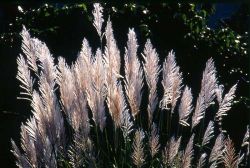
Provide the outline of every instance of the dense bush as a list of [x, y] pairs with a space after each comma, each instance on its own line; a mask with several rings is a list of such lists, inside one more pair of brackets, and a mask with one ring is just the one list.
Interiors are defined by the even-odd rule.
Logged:
[[[21, 126], [21, 149], [12, 141], [14, 153], [19, 167], [135, 167], [205, 167], [209, 165], [215, 167], [228, 167], [247, 166], [249, 153], [249, 128], [245, 129], [246, 133], [242, 141], [241, 149], [236, 151], [232, 140], [223, 127], [222, 123], [223, 119], [231, 108], [235, 95], [237, 84], [233, 85], [230, 89], [226, 86], [228, 92], [224, 94], [224, 85], [218, 83], [216, 69], [212, 58], [208, 59], [202, 75], [199, 92], [197, 98], [193, 99], [192, 90], [182, 81], [187, 72], [180, 69], [176, 62], [174, 52], [170, 51], [167, 57], [161, 62], [150, 40], [147, 40], [141, 57], [138, 53], [138, 43], [134, 29], [129, 29], [126, 47], [124, 53], [119, 50], [118, 44], [114, 37], [112, 24], [109, 18], [103, 32], [103, 26], [104, 21], [102, 13], [103, 9], [99, 4], [94, 4], [94, 17], [93, 24], [96, 29], [100, 42], [95, 49], [91, 48], [88, 41], [84, 38], [82, 48], [76, 60], [72, 65], [68, 65], [66, 60], [60, 57], [55, 61], [47, 46], [39, 40], [31, 37], [24, 26], [22, 32], [22, 54], [17, 58], [18, 68], [17, 77], [21, 83], [23, 98], [30, 100], [32, 109], [32, 117]], [[190, 63], [185, 66], [192, 66]]]

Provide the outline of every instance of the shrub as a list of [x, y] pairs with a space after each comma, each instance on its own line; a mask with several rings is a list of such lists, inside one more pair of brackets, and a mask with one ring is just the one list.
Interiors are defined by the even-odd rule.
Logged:
[[[195, 104], [191, 89], [183, 84], [182, 74], [175, 60], [175, 53], [171, 51], [161, 66], [157, 53], [148, 39], [141, 57], [137, 55], [138, 45], [134, 29], [129, 29], [127, 45], [125, 49], [124, 61], [116, 44], [110, 19], [106, 23], [105, 32], [102, 31], [103, 27], [102, 8], [99, 4], [94, 4], [94, 19], [93, 24], [100, 38], [101, 45], [94, 54], [87, 40], [83, 39], [82, 48], [76, 60], [71, 66], [67, 64], [64, 58], [60, 57], [56, 64], [46, 44], [31, 36], [24, 26], [21, 35], [23, 39], [22, 47], [23, 53], [17, 58], [18, 68], [17, 78], [21, 83], [23, 98], [31, 101], [33, 115], [26, 123], [21, 125], [21, 148], [20, 150], [12, 139], [13, 152], [16, 157], [18, 167], [143, 167], [191, 167], [222, 166], [229, 167], [246, 166], [249, 153], [249, 127], [243, 140], [241, 149], [237, 152], [231, 139], [222, 126], [222, 121], [230, 109], [235, 95], [237, 83], [225, 95], [223, 85], [218, 83], [214, 63], [211, 57], [207, 62], [203, 73], [200, 92]], [[162, 97], [160, 91], [163, 90]]]

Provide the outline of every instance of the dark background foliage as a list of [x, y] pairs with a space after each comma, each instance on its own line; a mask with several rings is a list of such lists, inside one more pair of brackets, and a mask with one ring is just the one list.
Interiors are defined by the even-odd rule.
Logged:
[[[200, 83], [203, 69], [208, 58], [213, 57], [217, 68], [219, 81], [225, 85], [225, 90], [228, 91], [229, 87], [238, 82], [237, 97], [233, 108], [229, 111], [229, 116], [224, 118], [223, 122], [223, 126], [235, 142], [238, 148], [249, 121], [249, 111], [250, 107], [249, 92], [250, 85], [249, 78], [249, 53], [248, 49], [249, 5], [244, 3], [189, 4], [185, 3], [129, 3], [125, 4], [115, 3], [103, 4], [104, 9], [104, 19], [110, 17], [113, 23], [115, 37], [122, 54], [127, 40], [128, 27], [134, 27], [137, 34], [138, 42], [140, 45], [138, 55], [142, 50], [147, 38], [151, 39], [153, 44], [156, 48], [162, 62], [171, 48], [175, 51], [178, 63], [184, 75], [184, 83], [191, 87], [195, 98], [197, 97], [200, 87]], [[21, 51], [21, 39], [19, 35], [23, 24], [27, 27], [32, 35], [45, 42], [55, 57], [60, 56], [64, 56], [69, 63], [75, 60], [78, 53], [81, 47], [81, 42], [85, 36], [95, 50], [99, 44], [98, 36], [92, 24], [92, 4], [85, 3], [71, 4], [56, 3], [50, 4], [15, 4], [0, 4], [0, 75], [1, 79], [0, 90], [0, 130], [1, 134], [0, 145], [0, 157], [1, 165], [7, 165], [3, 167], [14, 167], [14, 158], [10, 152], [10, 137], [17, 141], [20, 137], [20, 124], [24, 121], [31, 115], [30, 111], [29, 102], [16, 99], [19, 95], [19, 83], [15, 78], [17, 71], [16, 57]]]

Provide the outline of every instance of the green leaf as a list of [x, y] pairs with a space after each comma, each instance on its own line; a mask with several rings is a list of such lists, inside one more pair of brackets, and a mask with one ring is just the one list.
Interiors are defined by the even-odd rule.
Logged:
[[86, 3], [83, 3], [76, 5], [84, 11], [87, 12], [87, 8], [85, 4]]

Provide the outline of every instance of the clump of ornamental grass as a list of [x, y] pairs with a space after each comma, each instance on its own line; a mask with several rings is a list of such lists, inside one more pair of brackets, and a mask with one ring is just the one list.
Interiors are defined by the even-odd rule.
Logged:
[[[177, 167], [181, 168], [192, 167], [244, 167], [247, 163], [247, 159], [249, 155], [249, 126], [247, 130], [240, 151], [236, 151], [233, 142], [222, 126], [223, 119], [231, 108], [235, 95], [237, 84], [231, 87], [227, 93], [223, 91], [224, 86], [218, 82], [214, 62], [211, 57], [207, 62], [202, 76], [200, 92], [197, 98], [193, 98], [191, 88], [183, 83], [183, 76], [176, 61], [174, 52], [170, 51], [162, 65], [159, 61], [158, 54], [149, 39], [147, 40], [141, 58], [137, 51], [138, 45], [134, 29], [129, 29], [127, 42], [124, 55], [119, 51], [114, 35], [110, 19], [106, 22], [104, 28], [103, 9], [100, 4], [96, 3], [93, 11], [94, 19], [93, 24], [100, 38], [100, 47], [94, 52], [86, 38], [83, 40], [82, 47], [76, 61], [69, 66], [63, 57], [59, 57], [57, 65], [46, 44], [37, 39], [30, 36], [28, 31], [24, 26], [21, 33], [22, 39], [22, 54], [17, 58], [18, 68], [17, 79], [21, 82], [22, 98], [27, 99], [31, 102], [32, 112], [32, 117], [21, 125], [21, 149], [12, 141], [12, 151], [16, 158], [17, 167], [29, 168], [40, 167], [129, 167]], [[164, 91], [163, 97], [158, 95], [160, 83]], [[147, 107], [142, 109], [142, 102], [145, 98]], [[207, 119], [207, 115], [213, 116]]]

